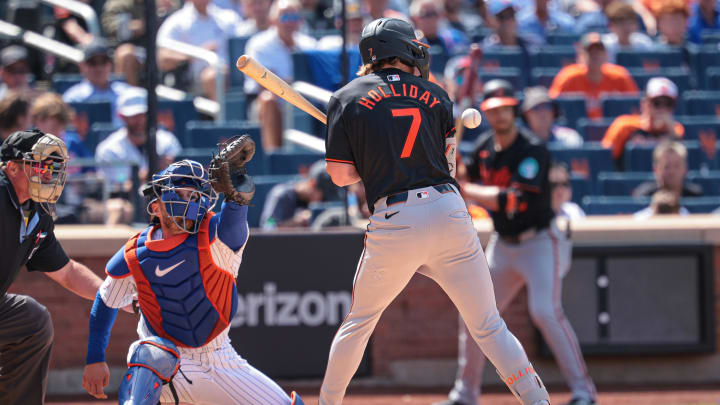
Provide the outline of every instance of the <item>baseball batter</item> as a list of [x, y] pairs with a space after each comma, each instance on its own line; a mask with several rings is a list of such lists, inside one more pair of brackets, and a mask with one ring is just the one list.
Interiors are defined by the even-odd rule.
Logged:
[[[228, 334], [230, 323], [238, 306], [235, 280], [248, 234], [247, 205], [255, 192], [252, 180], [244, 172], [245, 163], [253, 156], [255, 145], [248, 136], [242, 136], [228, 144], [211, 163], [212, 186], [207, 172], [198, 162], [187, 160], [174, 163], [153, 177], [144, 194], [152, 199], [147, 206], [154, 224], [135, 236], [111, 258], [107, 265], [108, 276], [99, 291], [91, 312], [87, 362], [82, 385], [93, 397], [104, 398], [103, 388], [108, 384], [109, 374], [104, 355], [117, 308], [129, 304], [137, 292], [141, 316], [137, 329], [140, 339], [131, 346], [128, 358], [129, 369], [122, 381], [119, 394], [120, 404], [153, 405], [159, 403], [217, 405], [239, 404], [248, 405], [266, 404], [273, 405], [303, 404], [294, 392], [291, 398], [274, 382], [238, 355], [230, 344]], [[211, 212], [217, 197], [217, 192], [225, 193], [225, 201], [217, 216]]]
[[[561, 308], [561, 279], [569, 267], [569, 242], [565, 232], [560, 232], [555, 224], [548, 175], [551, 159], [550, 154], [544, 145], [529, 131], [515, 125], [517, 101], [514, 97], [511, 85], [503, 80], [493, 80], [485, 84], [484, 100], [481, 105], [491, 129], [480, 137], [467, 169], [469, 181], [462, 184], [465, 196], [468, 200], [481, 204], [490, 211], [495, 230], [487, 246], [487, 255], [498, 305], [502, 312], [524, 284], [528, 287], [530, 315], [549, 345], [572, 391], [571, 405], [587, 405], [595, 403], [595, 388], [588, 374], [576, 337]], [[470, 405], [477, 403], [484, 364], [484, 357], [474, 342], [469, 338], [465, 323], [471, 325], [465, 317], [466, 323], [460, 322], [460, 341], [458, 377], [446, 405]]]
[[345, 186], [363, 180], [372, 216], [365, 236], [365, 247], [355, 275], [352, 307], [333, 340], [319, 401], [320, 405], [337, 405], [342, 402], [346, 388], [356, 371], [369, 338], [384, 309], [395, 299], [416, 272], [432, 278], [444, 289], [468, 323], [473, 338], [495, 365], [502, 379], [523, 405], [549, 405], [548, 394], [517, 339], [509, 332], [496, 307], [490, 275], [476, 232], [454, 179], [455, 148], [452, 103], [443, 89], [428, 81], [429, 57], [427, 46], [416, 39], [413, 27], [402, 19], [382, 18], [373, 21], [364, 28], [359, 46], [364, 65], [357, 78], [334, 94], [328, 106], [328, 130], [326, 142], [327, 169], [336, 185]]

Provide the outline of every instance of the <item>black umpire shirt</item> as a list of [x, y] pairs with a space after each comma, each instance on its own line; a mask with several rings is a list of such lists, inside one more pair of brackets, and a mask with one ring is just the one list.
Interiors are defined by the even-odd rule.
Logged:
[[493, 130], [487, 131], [479, 137], [467, 168], [467, 172], [472, 182], [516, 192], [519, 196], [516, 211], [510, 214], [504, 211], [495, 211], [490, 213], [495, 229], [500, 235], [507, 236], [517, 235], [531, 228], [540, 229], [547, 228], [554, 217], [551, 205], [551, 193], [548, 176], [551, 160], [551, 156], [545, 145], [526, 129], [519, 126], [517, 138], [514, 143], [502, 151], [495, 151]]
[[0, 290], [0, 294], [4, 295], [17, 276], [23, 265], [27, 265], [28, 271], [35, 271], [50, 272], [58, 270], [69, 262], [69, 258], [55, 237], [53, 219], [36, 203], [30, 200], [25, 211], [30, 213], [26, 227], [24, 217], [14, 189], [4, 171], [0, 168], [0, 213], [2, 226], [0, 230]]
[[457, 184], [450, 175], [445, 154], [445, 137], [454, 136], [454, 121], [452, 113], [452, 103], [444, 90], [433, 83], [395, 68], [388, 68], [356, 79], [333, 94], [328, 106], [328, 119], [326, 145], [326, 161], [354, 164], [364, 184], [370, 211], [374, 212], [374, 202], [382, 197], [412, 189], [448, 183]]

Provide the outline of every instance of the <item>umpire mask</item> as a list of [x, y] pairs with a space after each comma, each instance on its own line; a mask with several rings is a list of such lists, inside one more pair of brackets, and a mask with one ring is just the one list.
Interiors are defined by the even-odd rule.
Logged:
[[29, 183], [28, 190], [30, 198], [41, 206], [49, 215], [53, 216], [55, 212], [55, 204], [61, 195], [67, 178], [66, 166], [69, 156], [65, 143], [55, 135], [37, 132], [40, 136], [28, 152], [22, 153], [22, 162], [31, 168], [30, 173], [25, 171]]

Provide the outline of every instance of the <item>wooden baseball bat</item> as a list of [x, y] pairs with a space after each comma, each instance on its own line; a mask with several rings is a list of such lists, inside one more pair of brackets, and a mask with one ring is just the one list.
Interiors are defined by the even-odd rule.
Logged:
[[[474, 43], [470, 45], [469, 57], [470, 59], [470, 64], [464, 73], [463, 82], [459, 92], [457, 103], [459, 114], [471, 106], [474, 99], [473, 88], [478, 75], [478, 71], [483, 54], [482, 49], [478, 43]], [[463, 124], [461, 115], [458, 115], [456, 122], [456, 130], [455, 135], [458, 145], [462, 139], [465, 129]]]
[[248, 55], [242, 55], [236, 62], [236, 68], [256, 81], [263, 87], [290, 103], [309, 114], [323, 123], [327, 125], [327, 119], [326, 115], [295, 90], [286, 82], [261, 64]]

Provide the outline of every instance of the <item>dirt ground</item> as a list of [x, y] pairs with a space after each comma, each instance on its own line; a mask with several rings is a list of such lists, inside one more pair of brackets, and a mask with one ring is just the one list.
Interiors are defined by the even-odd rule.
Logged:
[[[710, 388], [686, 390], [602, 391], [599, 396], [599, 405], [720, 405], [720, 386], [716, 389]], [[394, 390], [390, 392], [373, 393], [366, 390], [358, 391], [351, 391], [342, 404], [347, 405], [399, 405], [403, 404], [422, 405], [429, 405], [446, 399], [446, 392], [437, 391], [431, 392], [420, 392], [408, 388], [407, 390]], [[495, 392], [485, 394], [482, 399], [481, 405], [518, 405], [517, 399], [506, 393]], [[49, 398], [48, 404], [59, 405], [106, 405], [116, 403], [116, 400], [98, 401], [85, 400], [81, 397], [67, 399]], [[317, 390], [299, 390], [307, 405], [317, 404]], [[551, 396], [553, 405], [562, 405], [570, 399], [570, 395], [566, 393], [556, 393]]]

